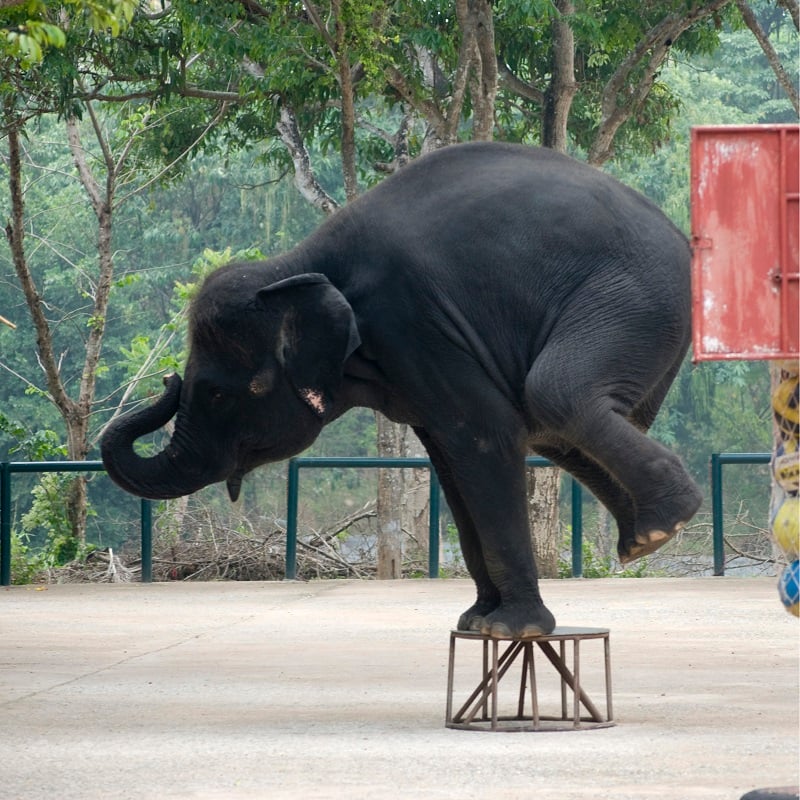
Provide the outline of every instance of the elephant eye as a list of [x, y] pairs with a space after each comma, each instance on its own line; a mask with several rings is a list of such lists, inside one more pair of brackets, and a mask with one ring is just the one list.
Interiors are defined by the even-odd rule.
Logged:
[[273, 387], [275, 379], [275, 374], [273, 370], [267, 368], [256, 374], [252, 379], [248, 387], [250, 394], [254, 397], [262, 397], [270, 392]]

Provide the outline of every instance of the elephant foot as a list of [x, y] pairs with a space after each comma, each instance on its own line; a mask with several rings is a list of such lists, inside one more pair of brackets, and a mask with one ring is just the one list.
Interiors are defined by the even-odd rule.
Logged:
[[671, 531], [653, 530], [643, 534], [636, 534], [634, 540], [621, 543], [618, 548], [618, 556], [621, 564], [625, 565], [654, 552], [667, 542], [685, 526], [686, 522], [679, 522]]
[[555, 619], [552, 613], [541, 604], [533, 608], [526, 606], [502, 605], [483, 619], [480, 629], [481, 633], [495, 639], [531, 639], [551, 633], [555, 627]]
[[[664, 503], [659, 509], [660, 513], [652, 516], [649, 520], [637, 519], [637, 529], [632, 538], [619, 538], [618, 553], [620, 563], [624, 565], [654, 552], [668, 542], [687, 524], [701, 505], [702, 495], [696, 487], [692, 486], [690, 490], [668, 503]], [[664, 520], [671, 520], [666, 525]]]
[[457, 624], [457, 630], [462, 631], [481, 631], [484, 624], [485, 617], [495, 610], [499, 605], [499, 600], [494, 601], [478, 601], [461, 615]]

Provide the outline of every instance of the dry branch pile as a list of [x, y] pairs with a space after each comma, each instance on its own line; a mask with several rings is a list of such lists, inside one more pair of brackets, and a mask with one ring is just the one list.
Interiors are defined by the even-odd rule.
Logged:
[[[189, 520], [181, 519], [182, 535], [161, 532], [157, 538], [153, 563], [153, 579], [158, 580], [279, 580], [285, 578], [286, 544], [286, 530], [264, 520], [259, 524], [243, 518], [234, 522], [221, 520], [206, 510]], [[362, 544], [370, 539], [368, 523], [375, 518], [375, 503], [371, 502], [324, 529], [299, 535], [297, 546], [297, 575], [298, 579], [351, 577], [360, 578], [373, 577], [375, 572], [374, 545], [357, 547], [347, 545], [352, 531]]]
[[112, 548], [102, 550], [95, 550], [89, 553], [84, 560], [73, 561], [61, 567], [48, 569], [39, 577], [43, 582], [54, 583], [127, 583], [138, 578], [139, 568], [131, 568], [125, 565]]

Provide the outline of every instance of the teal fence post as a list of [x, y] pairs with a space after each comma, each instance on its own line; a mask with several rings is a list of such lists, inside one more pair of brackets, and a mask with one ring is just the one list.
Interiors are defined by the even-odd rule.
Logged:
[[287, 518], [286, 541], [285, 570], [285, 580], [296, 580], [297, 525], [299, 482], [299, 462], [295, 459], [291, 459], [288, 463], [287, 488]]
[[141, 534], [141, 583], [152, 583], [152, 502], [148, 499], [142, 497], [141, 502], [140, 522]]
[[723, 502], [722, 485], [722, 461], [719, 453], [712, 453], [711, 458], [711, 474], [712, 512], [712, 529], [714, 576], [724, 576], [725, 569], [724, 560]]
[[572, 577], [579, 578], [583, 576], [582, 553], [583, 534], [582, 491], [581, 486], [575, 478], [571, 478], [571, 521], [572, 533], [571, 540], [572, 562]]
[[712, 522], [714, 561], [714, 576], [725, 576], [724, 551], [723, 487], [722, 472], [723, 465], [730, 464], [767, 465], [771, 462], [771, 453], [712, 453], [710, 461], [712, 504]]
[[0, 464], [0, 585], [8, 587], [11, 583], [11, 473], [8, 461]]
[[440, 519], [440, 485], [435, 469], [431, 466], [429, 471], [430, 475], [429, 489], [430, 493], [429, 506], [429, 559], [428, 572], [429, 578], [439, 578]]

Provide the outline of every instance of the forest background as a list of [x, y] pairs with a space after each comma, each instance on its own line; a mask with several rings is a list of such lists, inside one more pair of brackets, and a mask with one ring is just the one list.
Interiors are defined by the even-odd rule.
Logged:
[[[552, 146], [604, 168], [650, 197], [689, 234], [689, 132], [691, 125], [797, 122], [797, 0], [738, 2], [493, 2], [231, 2], [72, 0], [60, 6], [31, 1], [0, 3], [2, 149], [0, 211], [8, 223], [0, 257], [0, 315], [17, 326], [0, 325], [0, 460], [96, 459], [98, 437], [111, 416], [157, 395], [165, 372], [183, 368], [186, 306], [203, 276], [232, 257], [263, 257], [287, 250], [342, 204], [418, 154], [458, 140], [492, 138]], [[158, 507], [158, 561], [165, 577], [279, 577], [285, 515], [285, 463], [260, 469], [247, 479], [240, 504], [232, 508], [218, 486]], [[132, 552], [126, 562], [135, 569], [139, 506], [102, 475], [14, 477], [14, 578], [26, 581], [100, 548]], [[692, 363], [688, 358], [651, 433], [677, 451], [707, 490], [709, 453], [768, 451], [771, 445], [768, 369], [764, 362]], [[374, 515], [379, 476], [362, 470], [329, 470], [304, 479], [300, 519], [306, 574], [372, 574], [382, 521]], [[766, 469], [739, 466], [726, 472], [727, 532], [731, 564], [771, 564], [768, 524], [769, 477]], [[325, 429], [309, 455], [357, 456], [414, 452], [405, 432], [378, 425], [372, 412], [356, 409]], [[710, 555], [707, 507], [663, 558], [635, 570], [707, 569]], [[609, 516], [589, 499], [586, 516], [586, 574], [608, 574], [616, 569]], [[403, 575], [419, 571], [426, 551], [415, 507], [403, 520]], [[564, 499], [560, 516], [532, 508], [554, 530], [559, 558], [544, 573], [563, 573], [569, 533]], [[388, 486], [385, 506], [407, 506], [420, 487], [409, 477]], [[547, 498], [555, 510], [559, 476], [551, 473]], [[446, 536], [445, 561], [457, 572], [458, 556]]]

